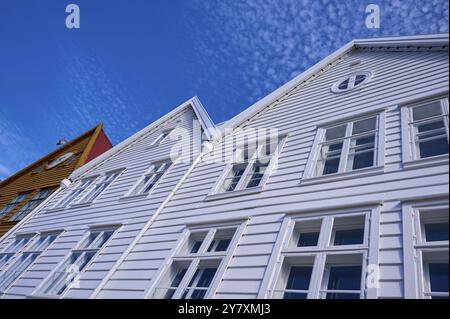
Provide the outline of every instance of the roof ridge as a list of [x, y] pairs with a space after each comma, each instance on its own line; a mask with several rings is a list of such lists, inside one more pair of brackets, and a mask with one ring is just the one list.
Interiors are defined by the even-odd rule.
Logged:
[[0, 187], [1, 187], [22, 175], [28, 171], [36, 167], [41, 165], [43, 162], [47, 161], [58, 153], [62, 153], [66, 149], [75, 144], [89, 135], [94, 133], [99, 127], [103, 127], [102, 122], [94, 127], [83, 133], [74, 138], [67, 143], [45, 155], [37, 160], [18, 171], [4, 180], [0, 181]]

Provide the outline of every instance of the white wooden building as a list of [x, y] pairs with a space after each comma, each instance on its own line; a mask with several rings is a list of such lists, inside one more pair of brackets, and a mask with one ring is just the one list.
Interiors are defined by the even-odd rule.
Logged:
[[[353, 41], [235, 117], [216, 128], [196, 97], [191, 99], [170, 113], [75, 172], [54, 194], [4, 237], [0, 244], [0, 298], [448, 298], [448, 180], [449, 102], [448, 34]], [[173, 145], [181, 145], [190, 152], [173, 157]]]

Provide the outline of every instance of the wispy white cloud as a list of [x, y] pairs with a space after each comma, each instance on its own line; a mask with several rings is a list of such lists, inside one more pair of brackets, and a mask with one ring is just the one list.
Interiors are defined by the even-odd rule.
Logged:
[[14, 172], [25, 166], [35, 160], [39, 153], [31, 141], [26, 136], [18, 125], [6, 119], [0, 111], [0, 179], [3, 179], [9, 176]]
[[[348, 42], [355, 38], [448, 32], [448, 1], [437, 0], [405, 1], [377, 1], [381, 9], [381, 30], [370, 30], [365, 27], [365, 10], [367, 2], [356, 0], [341, 1], [325, 0], [248, 0], [234, 1], [212, 0], [195, 0], [192, 7], [198, 12], [192, 20], [192, 24], [202, 30], [202, 34], [196, 39], [198, 59], [210, 64], [204, 68], [209, 70], [210, 76], [202, 76], [209, 81], [219, 79], [224, 70], [232, 69], [239, 73], [241, 84], [245, 87], [238, 93], [247, 92], [247, 105], [242, 105], [241, 109], [272, 91]], [[219, 99], [216, 106], [226, 108], [226, 103], [233, 103], [235, 92], [229, 90], [226, 102]], [[205, 85], [204, 81], [198, 85]]]
[[12, 171], [7, 167], [1, 164], [0, 165], [0, 180], [2, 180], [6, 178], [12, 174]]

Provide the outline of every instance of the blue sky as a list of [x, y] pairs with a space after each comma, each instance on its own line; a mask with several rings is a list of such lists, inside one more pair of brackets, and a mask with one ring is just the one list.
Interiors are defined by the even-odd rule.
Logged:
[[[419, 1], [303, 0], [25, 0], [0, 0], [0, 180], [55, 149], [57, 140], [61, 138], [71, 139], [102, 121], [114, 145], [139, 130], [194, 95], [199, 97], [215, 122], [221, 122], [238, 113], [354, 38], [448, 32], [448, 1], [434, 0]], [[65, 27], [65, 7], [70, 3], [78, 4], [81, 10], [81, 29], [71, 31]], [[381, 11], [381, 28], [377, 30], [365, 28], [365, 6], [370, 3], [379, 4]]]

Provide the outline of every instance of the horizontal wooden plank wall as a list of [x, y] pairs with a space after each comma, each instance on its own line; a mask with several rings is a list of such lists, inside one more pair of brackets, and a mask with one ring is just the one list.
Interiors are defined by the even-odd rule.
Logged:
[[[448, 187], [448, 169], [447, 165], [402, 171], [400, 113], [395, 103], [390, 102], [437, 89], [448, 89], [448, 52], [391, 52], [358, 50], [310, 83], [247, 123], [246, 128], [278, 128], [281, 134], [290, 134], [282, 151], [277, 170], [271, 176], [263, 193], [211, 201], [204, 200], [222, 174], [225, 164], [211, 162], [213, 155], [207, 156], [194, 170], [135, 248], [99, 295], [100, 298], [142, 297], [142, 291], [151, 284], [151, 278], [161, 266], [170, 253], [185, 226], [190, 223], [209, 222], [230, 218], [252, 217], [238, 245], [237, 251], [227, 268], [215, 297], [220, 298], [256, 298], [264, 277], [269, 275], [266, 271], [268, 261], [279, 233], [283, 212], [309, 208], [328, 207], [332, 211], [333, 207], [347, 204], [375, 200], [385, 201], [380, 218], [380, 281], [379, 298], [400, 298], [404, 296], [400, 199], [418, 195], [429, 196], [443, 193]], [[304, 169], [309, 158], [318, 123], [353, 113], [358, 114], [378, 105], [389, 105], [386, 114], [385, 158], [385, 173], [339, 181], [308, 185], [300, 185]], [[339, 78], [351, 72], [348, 64], [357, 60], [363, 61], [357, 69], [374, 71], [375, 76], [372, 82], [357, 91], [339, 95], [330, 92], [331, 85]]]
[[[91, 206], [82, 208], [71, 208], [60, 211], [48, 212], [42, 211], [17, 230], [22, 233], [65, 228], [64, 232], [51, 247], [8, 291], [6, 296], [17, 298], [31, 293], [63, 258], [69, 254], [72, 249], [86, 232], [88, 226], [99, 224], [110, 224], [115, 223], [123, 225], [118, 232], [86, 271], [80, 280], [80, 286], [71, 290], [67, 297], [72, 298], [88, 298], [102, 279], [112, 267], [131, 242], [177, 183], [186, 170], [190, 167], [190, 163], [178, 163], [170, 169], [148, 198], [121, 199], [148, 169], [154, 160], [169, 156], [169, 151], [174, 144], [178, 142], [169, 140], [161, 145], [149, 147], [164, 128], [175, 126], [186, 129], [192, 136], [192, 129], [193, 121], [196, 117], [193, 111], [189, 108], [181, 112], [161, 126], [159, 130], [149, 134], [92, 169], [87, 175], [102, 173], [121, 168], [125, 168], [124, 172]], [[131, 280], [138, 280], [143, 273], [136, 272], [125, 275]], [[50, 207], [64, 196], [64, 192], [55, 197], [47, 206]], [[192, 145], [192, 141], [185, 141], [187, 145]], [[2, 247], [8, 243], [4, 241]]]
[[[97, 298], [142, 298], [145, 292], [153, 283], [153, 278], [171, 252], [186, 225], [194, 223], [215, 223], [219, 220], [251, 217], [215, 294], [214, 298], [257, 298], [263, 279], [271, 274], [267, 272], [267, 265], [279, 235], [285, 212], [325, 209], [331, 211], [337, 206], [374, 201], [383, 201], [379, 226], [380, 286], [378, 297], [383, 298], [400, 298], [404, 296], [403, 275], [401, 202], [404, 198], [438, 196], [448, 191], [448, 164], [404, 170], [402, 165], [400, 115], [395, 101], [436, 90], [448, 90], [448, 52], [371, 50], [360, 49], [345, 57], [342, 61], [243, 125], [249, 128], [278, 128], [281, 134], [290, 134], [281, 153], [277, 169], [271, 176], [262, 193], [211, 201], [204, 201], [225, 168], [225, 164], [211, 161], [218, 153], [213, 152], [197, 165], [177, 192], [99, 292]], [[20, 228], [21, 232], [62, 228], [68, 229], [50, 249], [8, 292], [7, 297], [22, 297], [31, 292], [80, 239], [88, 225], [103, 223], [124, 223], [123, 227], [82, 276], [79, 288], [71, 290], [67, 297], [88, 298], [143, 227], [189, 167], [189, 164], [175, 165], [149, 199], [124, 201], [120, 199], [146, 170], [153, 159], [169, 154], [169, 143], [148, 152], [147, 148], [156, 137], [157, 132], [144, 138], [91, 171], [96, 173], [126, 167], [126, 171], [99, 199], [95, 204], [89, 207], [37, 215]], [[363, 177], [357, 175], [351, 179], [311, 184], [301, 183], [314, 140], [318, 123], [361, 113], [381, 105], [386, 105], [385, 172]], [[330, 93], [330, 86], [339, 78], [355, 70], [374, 71], [374, 80], [360, 89], [344, 94]], [[193, 114], [190, 110], [181, 116], [183, 126], [189, 127]], [[358, 60], [362, 62], [356, 67], [350, 68], [348, 64]]]
[[[53, 155], [46, 160], [44, 159], [33, 164], [22, 172], [18, 173], [17, 177], [13, 176], [11, 180], [5, 180], [0, 186], [0, 209], [13, 200], [19, 193], [30, 192], [26, 199], [24, 200], [0, 220], [0, 238], [8, 231], [18, 223], [7, 221], [17, 212], [42, 189], [49, 188], [58, 188], [61, 181], [72, 173], [77, 167], [79, 163], [80, 157], [90, 143], [91, 139], [97, 137], [96, 130], [102, 130], [98, 127], [87, 132], [73, 141], [57, 150]], [[61, 165], [48, 170], [44, 169], [38, 173], [34, 173], [37, 169], [51, 161], [69, 152], [73, 152], [74, 154], [78, 154], [75, 160], [69, 160]]]

